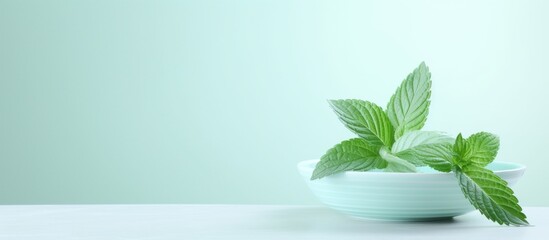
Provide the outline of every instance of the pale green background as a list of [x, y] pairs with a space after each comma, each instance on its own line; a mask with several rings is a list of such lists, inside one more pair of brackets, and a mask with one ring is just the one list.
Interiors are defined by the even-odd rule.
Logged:
[[301, 204], [316, 202], [297, 173], [295, 166], [301, 160], [317, 158], [336, 143], [353, 135], [339, 123], [325, 99], [346, 98], [368, 99], [384, 106], [402, 79], [423, 60], [431, 67], [433, 79], [432, 105], [426, 129], [468, 134], [483, 130], [498, 133], [502, 142], [498, 160], [514, 161], [527, 165], [528, 170], [515, 189], [524, 206], [549, 206], [547, 187], [549, 160], [547, 156], [549, 65], [549, 3], [537, 1], [324, 1], [0, 1], [0, 203], [256, 203]]

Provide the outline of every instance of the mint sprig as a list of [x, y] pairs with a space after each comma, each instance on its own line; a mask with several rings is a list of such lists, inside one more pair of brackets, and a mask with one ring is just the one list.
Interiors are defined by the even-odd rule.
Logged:
[[[414, 163], [401, 158], [394, 153], [392, 149], [396, 137], [400, 137], [404, 134], [421, 128], [426, 120], [429, 104], [421, 104], [422, 101], [429, 101], [431, 81], [430, 74], [426, 65], [422, 62], [402, 83], [389, 102], [389, 108], [385, 112], [380, 106], [367, 101], [354, 99], [340, 100], [329, 100], [330, 105], [338, 117], [345, 126], [364, 140], [370, 149], [368, 153], [351, 148], [343, 148], [351, 143], [345, 141], [335, 146], [322, 156], [313, 173], [312, 180], [344, 171], [360, 171], [353, 166], [372, 166], [361, 170], [365, 171], [380, 167], [386, 171], [401, 172], [415, 172], [418, 162]], [[419, 140], [425, 142], [432, 138], [438, 137], [438, 134], [423, 134]], [[399, 151], [411, 146], [407, 140], [396, 145]], [[344, 153], [345, 149], [354, 151]], [[333, 167], [337, 165], [343, 165], [340, 167]], [[399, 129], [397, 134], [394, 129]], [[349, 157], [350, 153], [354, 157]]]
[[518, 203], [518, 199], [513, 195], [513, 191], [507, 186], [507, 182], [499, 177], [493, 172], [483, 167], [495, 159], [499, 146], [499, 139], [495, 135], [485, 132], [481, 132], [473, 135], [465, 140], [460, 133], [456, 139], [453, 151], [454, 157], [452, 162], [453, 170], [458, 181], [462, 191], [473, 206], [489, 219], [500, 224], [520, 226], [528, 224], [526, 217]]
[[505, 181], [485, 167], [496, 158], [499, 147], [499, 138], [493, 134], [482, 132], [472, 135], [465, 140], [460, 133], [455, 140], [441, 132], [420, 131], [426, 121], [429, 110], [431, 90], [431, 74], [426, 64], [422, 63], [405, 78], [390, 100], [386, 111], [374, 103], [354, 99], [329, 101], [330, 105], [342, 123], [359, 137], [344, 141], [334, 146], [323, 155], [313, 171], [312, 180], [347, 171], [368, 171], [374, 169], [396, 172], [416, 172], [416, 166], [427, 166], [442, 172], [453, 172], [462, 191], [471, 204], [489, 219], [500, 224], [520, 226], [528, 224], [516, 197]]
[[471, 135], [468, 139], [463, 138], [461, 134], [458, 135], [453, 145], [441, 144], [423, 145], [422, 147], [412, 149], [406, 153], [412, 155], [418, 159], [422, 159], [425, 164], [437, 170], [445, 172], [454, 172], [460, 187], [465, 196], [471, 203], [478, 210], [489, 219], [500, 224], [519, 226], [528, 225], [526, 217], [518, 203], [518, 199], [514, 196], [514, 192], [507, 186], [507, 182], [490, 170], [484, 167], [494, 160], [499, 147], [499, 141], [498, 137], [492, 134], [483, 132]]

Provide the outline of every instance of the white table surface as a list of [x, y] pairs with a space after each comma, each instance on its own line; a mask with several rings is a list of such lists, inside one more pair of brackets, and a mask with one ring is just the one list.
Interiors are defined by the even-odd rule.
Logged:
[[549, 208], [526, 208], [525, 212], [532, 225], [527, 227], [512, 227], [500, 226], [486, 219], [477, 212], [472, 213], [449, 220], [434, 222], [397, 222], [362, 220], [348, 217], [321, 206], [248, 205], [26, 205], [0, 205], [0, 240], [38, 239], [42, 240], [91, 239], [180, 239], [184, 240], [201, 239], [334, 239], [342, 240], [349, 239], [461, 239], [546, 239], [549, 234]]

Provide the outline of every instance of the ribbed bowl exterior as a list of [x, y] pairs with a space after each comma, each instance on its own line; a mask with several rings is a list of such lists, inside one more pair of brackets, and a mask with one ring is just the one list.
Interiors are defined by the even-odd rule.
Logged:
[[[321, 202], [334, 209], [349, 215], [361, 218], [408, 221], [424, 221], [442, 218], [448, 218], [464, 214], [474, 210], [472, 206], [464, 196], [453, 173], [446, 173], [436, 172], [427, 168], [419, 169], [426, 172], [412, 173], [368, 172], [346, 172], [311, 181], [310, 177], [318, 160], [309, 160], [298, 163], [298, 170], [312, 191]], [[525, 170], [524, 166], [512, 163], [502, 162], [494, 162], [487, 166], [508, 182], [510, 186], [514, 185], [523, 174]]]

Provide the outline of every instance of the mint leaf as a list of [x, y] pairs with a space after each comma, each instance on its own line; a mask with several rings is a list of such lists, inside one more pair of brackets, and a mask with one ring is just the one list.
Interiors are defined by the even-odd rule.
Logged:
[[466, 157], [471, 163], [477, 164], [481, 166], [485, 166], [494, 160], [497, 154], [499, 147], [499, 138], [495, 135], [485, 132], [482, 132], [471, 135], [467, 140], [470, 150]]
[[513, 191], [508, 187], [505, 181], [491, 171], [477, 165], [472, 164], [461, 167], [455, 167], [454, 171], [459, 183], [461, 189], [465, 196], [472, 204], [478, 210], [489, 219], [500, 224], [520, 226], [524, 225], [528, 225], [525, 214], [522, 213], [522, 209], [518, 204], [518, 199], [513, 195]]
[[465, 164], [476, 164], [480, 166], [485, 166], [494, 160], [497, 154], [499, 147], [499, 138], [491, 133], [484, 132], [480, 132], [472, 135], [468, 138], [464, 139], [460, 133], [456, 139], [454, 147], [454, 151], [456, 155], [454, 159], [455, 163], [461, 166]]
[[463, 138], [461, 132], [456, 138], [453, 148], [454, 156], [452, 160], [453, 164], [460, 166], [470, 163], [468, 161], [464, 160], [464, 157], [468, 156], [470, 153], [470, 149], [469, 145], [466, 140], [466, 139]]
[[429, 100], [431, 93], [430, 89], [431, 87], [431, 75], [427, 66], [422, 62], [413, 72], [409, 74], [391, 98], [387, 108], [387, 114], [389, 119], [395, 130], [395, 139], [397, 139], [408, 131], [419, 130], [423, 127], [426, 121], [430, 102]]
[[385, 169], [386, 172], [417, 172], [415, 165], [392, 154], [389, 151], [386, 147], [382, 147], [380, 151], [380, 155], [383, 159], [387, 161], [387, 165]]
[[327, 150], [326, 154], [321, 157], [314, 170], [312, 175], [311, 180], [318, 179], [330, 175], [346, 171], [365, 171], [378, 168], [383, 168], [387, 166], [387, 162], [380, 157], [378, 151], [379, 147], [373, 146], [365, 140], [360, 138], [356, 138], [344, 141]]
[[441, 132], [431, 131], [412, 131], [404, 134], [403, 136], [396, 140], [392, 147], [392, 152], [396, 154], [405, 150], [413, 148], [420, 145], [427, 144], [443, 143], [447, 143], [452, 144], [454, 139]]
[[452, 144], [446, 143], [437, 143], [433, 144], [426, 144], [420, 145], [410, 149], [405, 150], [396, 154], [397, 157], [404, 159], [418, 166], [427, 165], [436, 170], [444, 172], [450, 172], [452, 168], [452, 164], [451, 164], [453, 155], [452, 148]]
[[332, 105], [331, 106], [342, 122], [347, 128], [366, 140], [372, 145], [380, 147], [384, 145], [389, 147], [394, 143], [393, 132], [393, 128], [387, 116], [381, 107], [367, 101], [350, 99], [352, 100], [332, 100], [328, 102]]
[[453, 142], [453, 139], [441, 132], [429, 131], [413, 131], [405, 134], [394, 143], [392, 149], [393, 154], [400, 158], [408, 161], [416, 166], [423, 166], [428, 165], [437, 170], [442, 171], [449, 172], [451, 167], [449, 161], [451, 161], [451, 146]]

